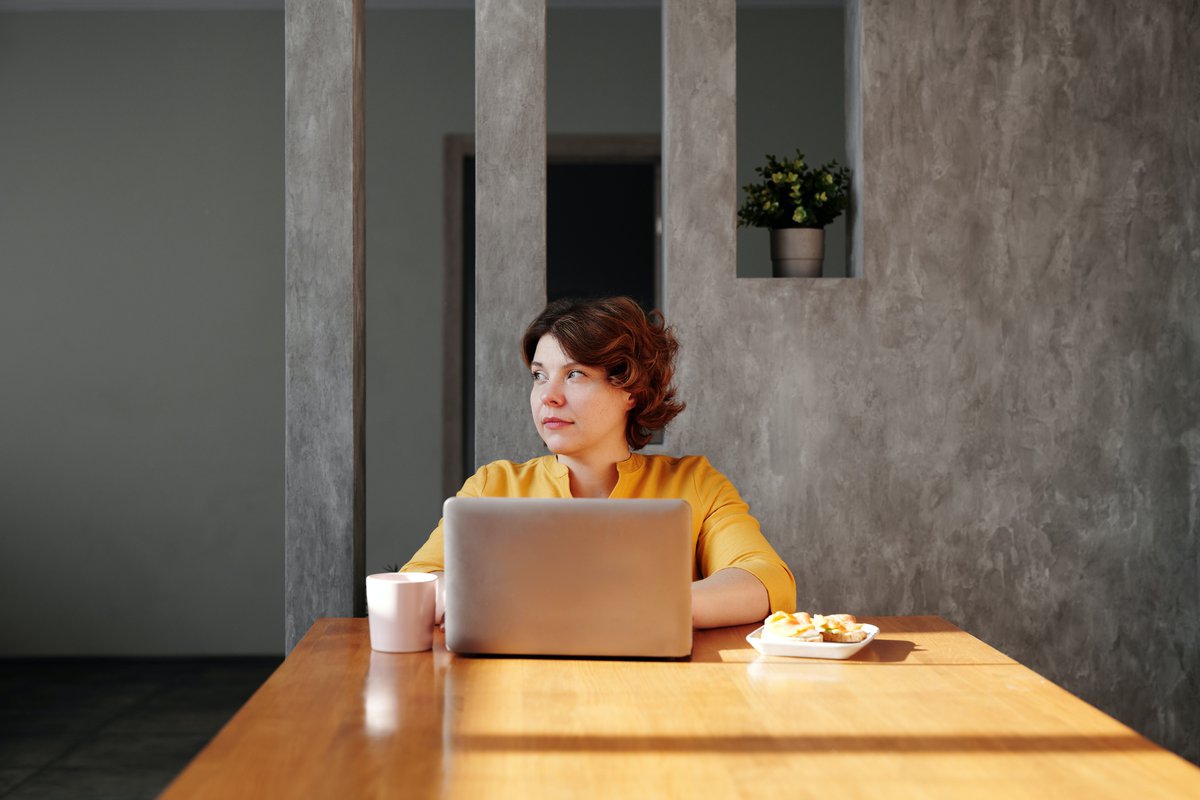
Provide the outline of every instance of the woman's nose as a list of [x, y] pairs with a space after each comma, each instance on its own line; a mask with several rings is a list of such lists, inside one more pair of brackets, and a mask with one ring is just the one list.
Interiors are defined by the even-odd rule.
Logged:
[[555, 381], [552, 380], [543, 385], [542, 391], [541, 400], [544, 405], [557, 407], [562, 405], [563, 397], [561, 386]]

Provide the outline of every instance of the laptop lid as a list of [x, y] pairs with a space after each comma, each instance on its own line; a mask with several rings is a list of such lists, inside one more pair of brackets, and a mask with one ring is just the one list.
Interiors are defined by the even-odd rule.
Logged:
[[640, 499], [531, 499], [454, 497], [444, 504], [445, 586], [445, 626], [447, 647], [456, 653], [672, 658], [690, 655], [692, 642], [691, 605], [692, 552], [690, 530], [691, 508], [682, 500]]

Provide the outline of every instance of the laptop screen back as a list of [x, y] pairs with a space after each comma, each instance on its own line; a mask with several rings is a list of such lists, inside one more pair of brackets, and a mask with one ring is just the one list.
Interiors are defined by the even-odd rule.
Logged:
[[692, 554], [689, 505], [681, 500], [454, 498], [447, 500], [444, 507], [446, 643], [457, 653], [671, 658], [689, 655], [692, 641], [691, 604]]

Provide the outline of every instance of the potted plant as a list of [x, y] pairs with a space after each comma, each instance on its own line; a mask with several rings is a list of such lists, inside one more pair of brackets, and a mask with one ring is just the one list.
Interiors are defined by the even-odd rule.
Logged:
[[806, 165], [804, 154], [797, 150], [795, 160], [780, 160], [772, 155], [766, 155], [766, 165], [754, 169], [764, 181], [745, 185], [745, 201], [738, 211], [738, 225], [769, 228], [771, 233], [771, 254], [775, 277], [820, 277], [824, 253], [824, 227], [840, 216], [846, 207], [849, 193], [850, 171], [833, 160], [816, 169]]

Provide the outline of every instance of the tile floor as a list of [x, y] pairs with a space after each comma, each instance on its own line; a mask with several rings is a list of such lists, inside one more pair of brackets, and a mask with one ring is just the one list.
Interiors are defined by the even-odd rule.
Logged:
[[176, 659], [34, 659], [0, 660], [0, 799], [19, 800], [50, 798], [131, 800], [156, 797], [279, 665], [282, 658]]

